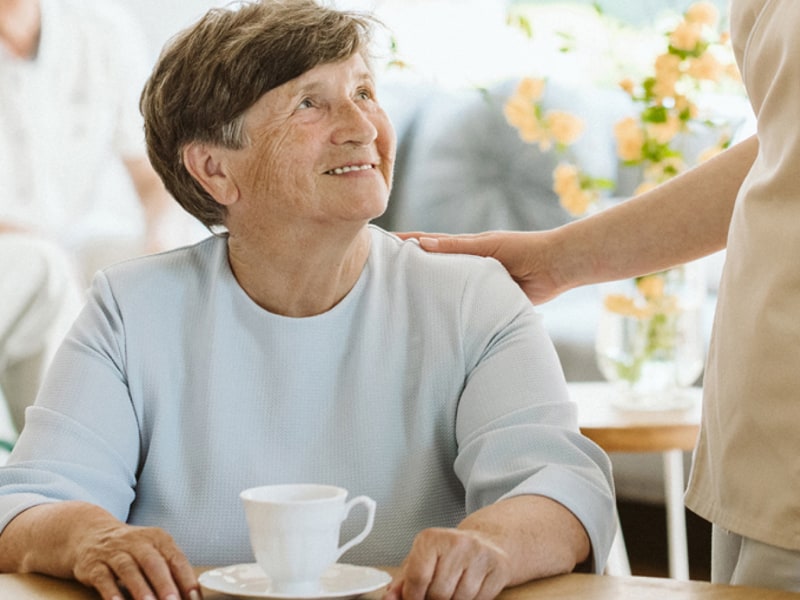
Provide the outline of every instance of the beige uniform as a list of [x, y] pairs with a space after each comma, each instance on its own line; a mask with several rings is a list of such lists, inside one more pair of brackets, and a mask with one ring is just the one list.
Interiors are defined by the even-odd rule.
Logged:
[[722, 280], [705, 382], [705, 401], [701, 431], [686, 501], [688, 508], [724, 529], [778, 547], [800, 551], [800, 34], [800, 0], [731, 0], [731, 26], [735, 52], [758, 122], [759, 153], [738, 194], [728, 238], [727, 261]]

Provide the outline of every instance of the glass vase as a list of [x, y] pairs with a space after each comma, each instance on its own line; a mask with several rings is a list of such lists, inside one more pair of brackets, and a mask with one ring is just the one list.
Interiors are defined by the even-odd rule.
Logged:
[[605, 378], [617, 388], [615, 395], [617, 405], [624, 408], [646, 410], [667, 410], [683, 408], [691, 404], [691, 398], [680, 391], [695, 382], [703, 371], [706, 345], [703, 323], [703, 313], [706, 288], [702, 264], [694, 262], [678, 266], [665, 271], [603, 286], [603, 306], [598, 323], [596, 339], [596, 355], [599, 368]]

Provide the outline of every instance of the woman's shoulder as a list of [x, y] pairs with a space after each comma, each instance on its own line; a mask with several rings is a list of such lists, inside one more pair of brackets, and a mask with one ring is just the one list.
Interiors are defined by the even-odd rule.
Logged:
[[429, 298], [438, 294], [454, 300], [475, 302], [479, 304], [494, 303], [518, 310], [522, 306], [531, 306], [520, 288], [500, 262], [493, 258], [462, 254], [431, 253], [423, 250], [415, 240], [404, 240], [377, 227], [372, 227], [372, 246], [371, 258], [373, 271], [386, 279], [387, 284], [397, 289], [401, 287], [411, 292], [418, 291]]
[[200, 286], [209, 281], [226, 266], [227, 247], [226, 238], [219, 236], [211, 236], [196, 243], [154, 254], [128, 259], [105, 268], [95, 277], [104, 279], [115, 292], [144, 294], [157, 292], [160, 297], [183, 288]]
[[485, 340], [507, 327], [541, 327], [540, 317], [519, 286], [496, 259], [476, 256], [425, 252], [415, 241], [405, 241], [378, 228], [373, 228], [372, 268], [376, 286], [392, 303], [406, 303], [417, 321], [427, 320], [438, 328], [448, 323], [464, 331], [465, 339]]
[[398, 260], [409, 261], [419, 268], [463, 271], [465, 272], [488, 269], [493, 270], [499, 268], [504, 270], [500, 263], [493, 258], [464, 254], [431, 253], [422, 249], [415, 239], [404, 240], [394, 234], [374, 225], [369, 225], [372, 232], [373, 250], [373, 255], [385, 261]]
[[464, 254], [431, 253], [422, 249], [416, 240], [403, 240], [397, 236], [376, 226], [370, 226], [372, 230], [372, 259], [386, 268], [408, 272], [414, 278], [442, 277], [444, 281], [452, 281], [457, 279], [465, 281], [488, 278], [503, 280], [516, 285], [500, 262], [493, 258]]

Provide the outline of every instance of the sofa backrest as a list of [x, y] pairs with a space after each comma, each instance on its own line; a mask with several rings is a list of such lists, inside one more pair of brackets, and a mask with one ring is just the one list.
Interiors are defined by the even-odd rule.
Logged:
[[[405, 82], [385, 83], [379, 87], [379, 99], [395, 125], [398, 137], [398, 153], [389, 210], [376, 223], [390, 230], [421, 230], [445, 232], [475, 232], [490, 229], [541, 230], [567, 223], [571, 217], [564, 211], [552, 189], [552, 173], [560, 157], [554, 150], [542, 152], [537, 145], [523, 142], [514, 128], [505, 121], [503, 105], [514, 91], [517, 81], [508, 80], [486, 89], [452, 90]], [[586, 126], [584, 135], [570, 150], [575, 161], [592, 176], [617, 180], [618, 168], [612, 124], [632, 110], [630, 99], [620, 90], [564, 86], [548, 81], [542, 101], [544, 110], [555, 108], [568, 111], [584, 119]]]

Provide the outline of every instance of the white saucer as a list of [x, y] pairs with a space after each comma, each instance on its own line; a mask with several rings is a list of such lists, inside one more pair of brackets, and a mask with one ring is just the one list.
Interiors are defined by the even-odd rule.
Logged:
[[318, 593], [295, 595], [270, 592], [271, 582], [256, 563], [247, 563], [209, 570], [199, 576], [200, 584], [212, 591], [224, 593], [234, 597], [285, 600], [325, 600], [330, 599], [347, 600], [388, 585], [391, 580], [389, 573], [373, 568], [339, 563], [332, 566], [323, 573]]

